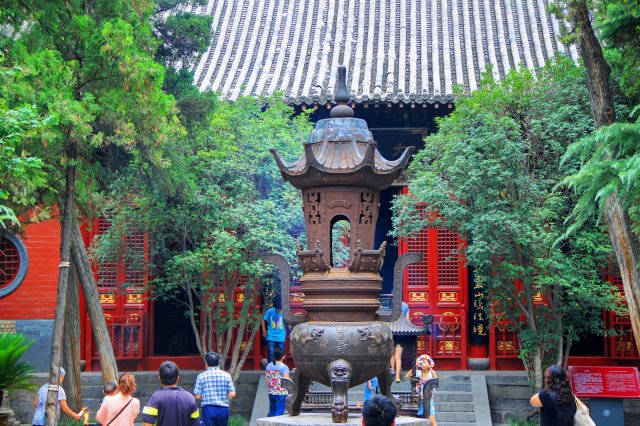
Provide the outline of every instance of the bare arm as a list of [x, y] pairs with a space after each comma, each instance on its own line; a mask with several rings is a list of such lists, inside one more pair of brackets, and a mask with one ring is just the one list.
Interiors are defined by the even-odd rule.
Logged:
[[532, 396], [530, 400], [530, 404], [534, 407], [542, 407], [542, 403], [539, 397], [539, 394], [536, 394]]
[[202, 398], [203, 397], [199, 394], [195, 394], [194, 396], [196, 400], [201, 400]]
[[433, 368], [429, 367], [429, 372], [430, 372], [433, 379], [437, 379], [438, 377], [436, 372]]
[[262, 337], [266, 337], [267, 336], [267, 332], [265, 324], [265, 320], [264, 319], [261, 321], [261, 325]]
[[232, 399], [236, 396], [236, 392], [229, 392], [227, 395], [227, 396], [230, 401]]
[[60, 405], [63, 412], [67, 415], [75, 419], [75, 420], [79, 420], [81, 419], [81, 415], [76, 413], [67, 405], [66, 400], [60, 400]]
[[38, 396], [36, 396], [34, 400], [33, 406], [35, 407], [33, 408], [37, 408], [38, 400]]

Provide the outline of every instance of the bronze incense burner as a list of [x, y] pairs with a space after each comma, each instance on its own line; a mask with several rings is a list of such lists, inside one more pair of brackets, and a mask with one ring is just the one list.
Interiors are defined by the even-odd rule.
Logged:
[[[420, 254], [405, 254], [396, 261], [394, 276], [394, 307], [389, 315], [378, 314], [382, 278], [379, 273], [385, 254], [385, 243], [374, 250], [375, 228], [379, 209], [380, 191], [390, 186], [402, 171], [414, 147], [406, 148], [398, 160], [389, 161], [382, 157], [364, 119], [353, 118], [353, 110], [347, 105], [346, 68], [341, 65], [335, 106], [331, 112], [331, 118], [318, 121], [309, 141], [305, 143], [303, 157], [292, 163], [285, 163], [275, 151], [274, 156], [284, 179], [302, 191], [307, 232], [307, 248], [298, 247], [297, 258], [303, 273], [300, 281], [304, 296], [305, 315], [292, 315], [289, 304], [289, 284], [287, 263], [280, 255], [270, 254], [263, 256], [266, 262], [276, 264], [283, 273], [281, 297], [285, 321], [294, 326], [290, 338], [291, 353], [296, 366], [293, 376], [294, 387], [286, 403], [291, 416], [297, 416], [311, 379], [330, 387], [333, 393], [332, 418], [334, 423], [346, 422], [348, 414], [348, 389], [377, 376], [382, 393], [399, 403], [391, 394], [388, 366], [393, 350], [393, 334], [386, 323], [394, 321], [400, 316], [402, 276], [405, 266], [420, 261]], [[348, 220], [350, 227], [349, 266], [341, 268], [331, 266], [332, 228], [338, 220]]]

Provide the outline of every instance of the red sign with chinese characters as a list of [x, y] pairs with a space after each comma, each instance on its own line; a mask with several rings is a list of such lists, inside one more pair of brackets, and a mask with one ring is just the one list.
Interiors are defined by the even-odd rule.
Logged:
[[640, 398], [640, 385], [637, 367], [584, 367], [574, 366], [569, 368], [570, 381], [574, 394], [579, 397], [596, 398]]

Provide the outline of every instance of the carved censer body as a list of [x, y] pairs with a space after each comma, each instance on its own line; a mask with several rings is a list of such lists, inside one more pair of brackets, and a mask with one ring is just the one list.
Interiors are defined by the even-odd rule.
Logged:
[[[289, 282], [283, 278], [282, 301], [285, 321], [294, 326], [290, 338], [291, 353], [296, 366], [293, 377], [294, 387], [287, 401], [290, 414], [297, 415], [311, 379], [332, 387], [332, 417], [334, 422], [346, 422], [348, 413], [347, 390], [377, 375], [383, 394], [395, 400], [390, 391], [389, 361], [393, 351], [393, 334], [385, 322], [395, 321], [400, 313], [400, 295], [402, 274], [404, 267], [421, 259], [416, 253], [401, 256], [395, 266], [394, 281], [394, 306], [391, 315], [377, 315], [382, 279], [379, 274], [385, 252], [385, 243], [374, 249], [375, 229], [379, 207], [380, 191], [390, 186], [402, 171], [413, 149], [408, 147], [398, 160], [388, 161], [381, 156], [364, 120], [353, 118], [353, 110], [346, 105], [348, 98], [345, 81], [346, 69], [340, 66], [336, 101], [338, 105], [331, 110], [331, 119], [319, 120], [309, 141], [305, 143], [303, 156], [294, 163], [285, 163], [273, 152], [284, 179], [302, 191], [304, 213], [307, 230], [307, 247], [298, 247], [298, 262], [302, 269], [301, 284], [306, 315], [292, 315], [289, 306]], [[350, 225], [350, 262], [347, 268], [332, 268], [329, 262], [331, 258], [331, 230], [337, 220], [347, 220]], [[287, 267], [283, 259], [276, 255], [266, 255], [264, 261], [277, 264], [283, 272]]]

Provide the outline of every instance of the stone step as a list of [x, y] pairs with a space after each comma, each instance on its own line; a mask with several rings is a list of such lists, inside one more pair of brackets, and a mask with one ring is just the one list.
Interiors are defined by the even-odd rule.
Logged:
[[443, 422], [447, 422], [454, 423], [452, 422], [463, 423], [475, 423], [475, 416], [473, 412], [440, 412], [436, 407], [436, 419], [438, 423]]
[[433, 397], [436, 402], [454, 402], [458, 403], [473, 402], [473, 394], [470, 392], [442, 392], [438, 390]]
[[441, 421], [437, 418], [436, 418], [438, 425], [439, 426], [475, 426], [475, 422], [470, 422], [472, 423], [466, 422], [453, 422]]
[[462, 403], [458, 402], [439, 402], [437, 399], [435, 402], [435, 408], [437, 413], [442, 412], [469, 412], [473, 413], [474, 409], [473, 402]]

